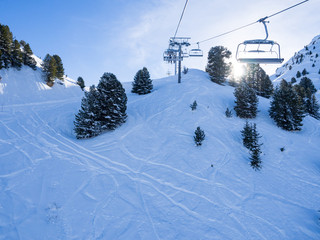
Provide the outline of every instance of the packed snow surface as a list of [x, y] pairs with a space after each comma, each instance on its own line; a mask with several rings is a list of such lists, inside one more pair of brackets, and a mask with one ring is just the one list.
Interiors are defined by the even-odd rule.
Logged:
[[[79, 110], [83, 93], [78, 86], [55, 85], [51, 90], [42, 83], [38, 72], [23, 68], [21, 72], [1, 70], [0, 97], [0, 239], [167, 239], [266, 239], [320, 239], [319, 217], [320, 201], [320, 122], [310, 117], [304, 118], [302, 132], [289, 132], [279, 129], [268, 116], [269, 100], [260, 97], [258, 117], [250, 122], [257, 122], [257, 130], [262, 136], [262, 171], [254, 171], [249, 164], [249, 152], [242, 145], [240, 132], [246, 121], [234, 116], [230, 118], [225, 117], [226, 108], [232, 109], [234, 105], [233, 87], [213, 84], [206, 73], [196, 70], [189, 70], [188, 74], [182, 76], [182, 83], [178, 84], [175, 76], [153, 81], [154, 89], [152, 93], [142, 96], [131, 93], [131, 83], [124, 84], [128, 98], [128, 121], [117, 129], [88, 140], [77, 140], [73, 132], [74, 116]], [[196, 147], [193, 139], [194, 131], [199, 126], [205, 131], [206, 137], [202, 146]], [[195, 99], [198, 104], [197, 110], [191, 112], [190, 105]]]

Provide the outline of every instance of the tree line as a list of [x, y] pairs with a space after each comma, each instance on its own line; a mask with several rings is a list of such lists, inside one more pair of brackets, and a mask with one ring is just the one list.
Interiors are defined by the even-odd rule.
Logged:
[[0, 24], [0, 69], [4, 68], [7, 69], [12, 67], [18, 70], [20, 70], [23, 65], [28, 66], [34, 70], [36, 70], [36, 62], [32, 56], [33, 54], [30, 45], [23, 40], [19, 41], [13, 37], [13, 35], [8, 26]]
[[[258, 100], [258, 96], [269, 98], [271, 97], [271, 103], [269, 111], [269, 115], [275, 122], [278, 126], [285, 130], [291, 131], [300, 130], [302, 125], [302, 121], [305, 116], [309, 115], [319, 120], [319, 105], [315, 95], [316, 89], [311, 79], [305, 76], [308, 72], [304, 69], [304, 74], [299, 83], [287, 82], [284, 78], [274, 90], [272, 82], [264, 70], [257, 64], [247, 64], [244, 74], [239, 83], [231, 82], [236, 87], [234, 93], [236, 99], [234, 109], [238, 117], [243, 118], [255, 118], [257, 114]], [[231, 56], [231, 52], [226, 48], [222, 46], [211, 47], [208, 56], [208, 63], [206, 69], [212, 81], [219, 84], [226, 83], [226, 78], [231, 72], [232, 64], [225, 61]]]
[[[0, 24], [0, 69], [5, 68], [5, 69], [14, 68], [20, 70], [23, 65], [28, 66], [34, 70], [38, 69], [37, 68], [35, 59], [33, 57], [33, 52], [30, 45], [23, 40], [19, 41], [13, 37], [13, 35], [8, 26]], [[62, 80], [64, 76], [64, 69], [63, 64], [61, 58], [57, 55], [50, 56], [52, 55], [47, 54], [44, 59], [41, 65], [43, 74], [44, 81], [50, 86], [53, 86], [54, 82], [56, 78]]]

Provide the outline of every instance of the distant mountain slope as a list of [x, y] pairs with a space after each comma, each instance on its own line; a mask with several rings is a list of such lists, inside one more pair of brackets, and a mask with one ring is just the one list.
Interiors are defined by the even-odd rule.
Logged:
[[[52, 90], [41, 84], [39, 73], [25, 70], [20, 72], [9, 72], [10, 79], [4, 79], [6, 83], [11, 80], [13, 87], [2, 88], [11, 105], [4, 105], [0, 114], [0, 239], [147, 239], [183, 240], [188, 239], [261, 239], [265, 240], [320, 239], [318, 212], [320, 208], [320, 184], [319, 162], [320, 122], [310, 117], [305, 117], [302, 132], [287, 132], [277, 128], [268, 115], [269, 99], [260, 98], [258, 118], [251, 120], [257, 124], [257, 130], [262, 136], [262, 171], [254, 171], [249, 164], [249, 155], [246, 148], [242, 146], [240, 133], [246, 121], [241, 118], [225, 118], [225, 110], [234, 106], [233, 88], [212, 83], [205, 72], [193, 70], [182, 76], [182, 83], [178, 84], [175, 76], [153, 81], [154, 91], [144, 96], [131, 93], [131, 83], [124, 83], [128, 97], [128, 121], [118, 129], [87, 140], [76, 140], [73, 131], [74, 114], [79, 110], [81, 97], [77, 88], [56, 85]], [[206, 137], [201, 147], [196, 147], [192, 137], [198, 125], [205, 131]], [[20, 99], [14, 96], [16, 90], [23, 95], [19, 85], [22, 80], [25, 88], [30, 84], [38, 90]], [[62, 98], [60, 88], [74, 93]], [[196, 99], [198, 108], [192, 112], [189, 105]], [[52, 92], [51, 101], [45, 102], [48, 92]], [[33, 104], [21, 104], [25, 101]], [[25, 75], [33, 80], [20, 76]]]
[[317, 89], [320, 89], [320, 34], [319, 36], [314, 37], [311, 42], [298, 52], [284, 64], [276, 70], [275, 78], [274, 82], [276, 83], [284, 79], [290, 82], [292, 77], [295, 77], [299, 83], [299, 78], [296, 77], [296, 75], [299, 70], [301, 74], [304, 69], [310, 74], [305, 75], [313, 81]]
[[[67, 77], [64, 81], [57, 80], [55, 85], [51, 88], [45, 83], [42, 77], [42, 73], [39, 68], [35, 71], [30, 68], [26, 66], [23, 66], [20, 71], [13, 68], [5, 69], [0, 69], [0, 75], [2, 78], [0, 82], [0, 105], [4, 106], [12, 104], [19, 104], [34, 103], [45, 102], [59, 99], [62, 100], [73, 96], [78, 97], [83, 94], [79, 86], [75, 84], [75, 81]], [[37, 66], [39, 63], [40, 59], [37, 59]]]

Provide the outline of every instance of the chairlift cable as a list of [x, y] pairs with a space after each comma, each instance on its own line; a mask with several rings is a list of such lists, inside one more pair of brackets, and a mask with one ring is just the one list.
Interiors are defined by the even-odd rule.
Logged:
[[196, 42], [197, 44], [201, 43], [217, 38], [231, 33], [239, 30], [250, 26], [256, 23], [262, 22], [263, 21], [274, 16], [284, 12], [288, 10], [304, 3], [309, 1], [310, 0], [305, 0], [303, 1], [298, 3], [280, 11], [260, 19], [256, 21], [251, 23], [237, 28], [221, 34], [217, 35], [201, 41]]
[[287, 8], [271, 15], [266, 18], [268, 18], [272, 17], [276, 15], [286, 11], [297, 6], [302, 4], [310, 0], [306, 0], [304, 1], [303, 1]]
[[197, 42], [196, 42], [197, 44], [205, 42], [211, 40], [215, 38], [222, 37], [220, 36], [226, 35], [239, 30], [245, 28], [254, 24], [258, 22], [257, 21], [252, 23], [251, 23], [237, 28], [221, 34], [217, 35], [213, 37], [211, 37], [207, 39]]
[[175, 32], [174, 37], [175, 38], [177, 33], [180, 26], [180, 24], [182, 20], [184, 14], [188, 1], [189, 0], [186, 0], [182, 13], [180, 17], [180, 19], [178, 23], [178, 25]]

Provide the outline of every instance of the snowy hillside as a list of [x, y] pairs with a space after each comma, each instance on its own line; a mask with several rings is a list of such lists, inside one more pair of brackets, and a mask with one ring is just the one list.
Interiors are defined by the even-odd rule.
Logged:
[[301, 50], [298, 52], [284, 64], [279, 68], [278, 68], [274, 77], [276, 78], [275, 81], [276, 83], [281, 81], [281, 79], [285, 79], [287, 81], [291, 81], [292, 77], [296, 78], [297, 82], [299, 82], [299, 78], [296, 75], [299, 70], [301, 74], [305, 68], [308, 73], [306, 76], [312, 80], [316, 88], [320, 90], [320, 34], [312, 39], [311, 43], [307, 45]]
[[[128, 98], [128, 121], [119, 128], [89, 140], [76, 140], [73, 131], [74, 114], [78, 112], [82, 95], [80, 88], [68, 88], [56, 84], [55, 88], [67, 88], [60, 91], [48, 90], [37, 81], [31, 84], [30, 76], [39, 79], [38, 72], [24, 70], [29, 76], [24, 79], [18, 72], [10, 72], [7, 79], [5, 73], [1, 85], [0, 99], [2, 106], [0, 113], [0, 239], [167, 239], [236, 239], [240, 240], [257, 239], [320, 239], [319, 217], [320, 201], [320, 166], [319, 162], [320, 122], [310, 117], [305, 117], [302, 132], [287, 132], [277, 128], [268, 116], [269, 100], [260, 98], [258, 117], [253, 121], [257, 123], [257, 129], [262, 136], [262, 171], [254, 171], [249, 164], [249, 155], [246, 148], [242, 146], [240, 133], [246, 121], [236, 118], [225, 118], [226, 107], [234, 108], [233, 88], [212, 83], [206, 73], [191, 69], [188, 74], [182, 76], [182, 83], [178, 85], [175, 76], [154, 81], [154, 92], [142, 96], [131, 93], [131, 82], [124, 85]], [[201, 147], [196, 147], [193, 141], [194, 131], [198, 125], [205, 131], [206, 137]], [[29, 93], [28, 83], [38, 87], [36, 92]], [[193, 112], [189, 106], [195, 99], [199, 105]], [[39, 94], [44, 89], [52, 92], [52, 96]]]
[[[5, 69], [1, 69], [0, 72], [1, 79], [0, 84], [0, 101], [1, 107], [5, 107], [8, 105], [16, 104], [37, 103], [41, 103], [49, 101], [63, 100], [67, 98], [73, 97], [77, 97], [77, 99], [83, 94], [79, 86], [75, 84], [74, 80], [67, 78], [64, 81], [56, 80], [56, 84], [52, 87], [50, 87], [45, 83], [43, 79], [41, 70], [39, 68], [35, 71], [28, 67], [24, 65], [20, 71], [13, 68]], [[37, 61], [37, 65], [39, 65], [39, 59], [35, 58]]]

